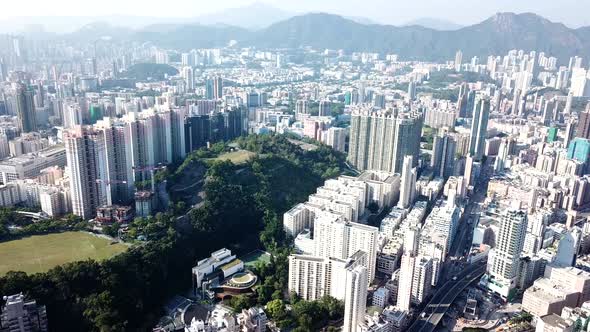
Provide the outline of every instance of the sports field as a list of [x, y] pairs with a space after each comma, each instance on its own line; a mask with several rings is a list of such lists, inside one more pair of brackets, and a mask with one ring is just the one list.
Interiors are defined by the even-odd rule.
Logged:
[[21, 239], [0, 243], [0, 276], [12, 270], [30, 273], [44, 272], [54, 267], [65, 263], [89, 259], [103, 260], [125, 251], [129, 248], [122, 244], [113, 244], [107, 239], [83, 232], [67, 232], [60, 233], [26, 237]]
[[239, 258], [243, 261], [246, 268], [251, 268], [255, 267], [257, 262], [269, 263], [270, 261], [270, 254], [264, 251], [260, 250], [255, 250]]
[[217, 157], [218, 158], [214, 158], [211, 160], [220, 160], [218, 161], [228, 160], [235, 164], [241, 164], [246, 162], [255, 155], [255, 153], [245, 150], [239, 150], [237, 151], [224, 153]]

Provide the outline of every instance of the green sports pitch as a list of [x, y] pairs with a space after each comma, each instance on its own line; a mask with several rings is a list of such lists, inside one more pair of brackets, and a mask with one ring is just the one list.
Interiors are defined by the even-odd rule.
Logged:
[[127, 250], [128, 246], [121, 244], [111, 244], [110, 240], [103, 238], [84, 232], [66, 232], [52, 234], [31, 236], [20, 239], [0, 243], [0, 276], [4, 275], [9, 271], [23, 271], [29, 273], [45, 272], [54, 267], [62, 264], [89, 259], [99, 260], [104, 260]]

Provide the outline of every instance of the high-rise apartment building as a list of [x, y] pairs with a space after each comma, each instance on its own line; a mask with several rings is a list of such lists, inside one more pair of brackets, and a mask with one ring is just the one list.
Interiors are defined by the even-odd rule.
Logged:
[[211, 78], [207, 78], [206, 82], [205, 83], [205, 95], [206, 99], [212, 100], [213, 99], [221, 99], [223, 96], [223, 79], [220, 77], [215, 77]]
[[455, 66], [455, 70], [458, 72], [460, 72], [462, 68], [461, 69], [462, 65], [463, 54], [461, 50], [459, 50], [456, 52], [455, 59], [455, 63], [454, 61]]
[[183, 67], [182, 74], [182, 75], [185, 81], [185, 85], [187, 90], [190, 91], [194, 90], [195, 86], [194, 73], [193, 68], [189, 66]]
[[412, 295], [414, 272], [417, 260], [418, 246], [419, 230], [414, 228], [408, 229], [404, 235], [404, 243], [403, 248], [404, 252], [402, 256], [401, 262], [397, 302], [397, 307], [402, 311], [410, 311], [412, 302]]
[[305, 114], [309, 114], [309, 102], [306, 100], [297, 100], [295, 107], [295, 112], [296, 116], [299, 116]]
[[454, 171], [456, 148], [456, 141], [452, 136], [445, 132], [434, 137], [433, 146], [433, 155], [431, 161], [431, 166], [435, 177], [436, 176], [447, 178], [453, 175]]
[[579, 118], [575, 136], [581, 138], [590, 139], [590, 102], [587, 106], [585, 111], [579, 113]]
[[331, 116], [331, 104], [329, 100], [323, 100], [319, 102], [319, 106], [318, 115], [321, 116]]
[[481, 97], [476, 103], [474, 110], [470, 135], [470, 154], [476, 161], [480, 161], [482, 159], [485, 146], [485, 140], [487, 136], [487, 130], [490, 107], [490, 100], [486, 97]]
[[37, 130], [35, 111], [34, 100], [34, 90], [30, 88], [23, 84], [13, 84], [13, 93], [14, 107], [16, 111], [19, 129], [24, 133], [35, 131]]
[[344, 304], [345, 308], [342, 332], [361, 332], [361, 325], [364, 321], [366, 307], [368, 282], [367, 267], [360, 265], [358, 265], [353, 268], [349, 266], [345, 270], [345, 293]]
[[520, 256], [523, 249], [527, 227], [527, 214], [523, 211], [511, 209], [502, 214], [500, 228], [496, 241], [496, 247], [492, 249], [488, 257], [487, 272], [489, 279], [493, 281], [488, 283], [490, 289], [502, 295], [507, 297], [511, 291], [516, 287], [516, 283], [518, 276]]
[[409, 82], [408, 87], [408, 97], [410, 101], [414, 101], [416, 98], [416, 82], [412, 80], [412, 81]]
[[417, 170], [413, 166], [413, 156], [406, 156], [403, 163], [402, 170], [401, 182], [400, 191], [400, 196], [398, 204], [399, 208], [409, 208], [413, 204], [416, 194], [416, 190]]
[[373, 279], [375, 274], [375, 267], [377, 256], [378, 228], [352, 222], [345, 222], [342, 218], [338, 218], [333, 215], [325, 215], [316, 218], [314, 224], [314, 255], [320, 257], [332, 257], [342, 259], [348, 258], [359, 250], [365, 252], [367, 256], [368, 279], [370, 283]]
[[416, 259], [412, 278], [411, 301], [414, 305], [419, 305], [425, 301], [430, 294], [432, 286], [433, 266], [433, 258], [426, 256], [420, 256]]
[[98, 132], [91, 127], [87, 126], [75, 126], [64, 132], [64, 137], [70, 182], [72, 206], [73, 212], [76, 215], [86, 219], [94, 217], [98, 207], [107, 204], [106, 182], [107, 176], [103, 174], [106, 169], [104, 166], [106, 157], [104, 141], [100, 139]]
[[[331, 257], [323, 257], [304, 255], [289, 255], [289, 277], [288, 288], [290, 292], [295, 292], [303, 299], [309, 301], [318, 300], [325, 296], [331, 296], [340, 300], [345, 300], [347, 289], [346, 284], [347, 280], [345, 277], [347, 269], [354, 270], [358, 265], [366, 268], [367, 262], [366, 252], [358, 251], [349, 258], [342, 259]], [[367, 277], [365, 277], [365, 286], [368, 285]]]
[[346, 143], [347, 129], [345, 128], [332, 127], [328, 129], [326, 139], [326, 144], [331, 147], [335, 150], [341, 152], [346, 152]]
[[419, 147], [422, 124], [421, 114], [415, 113], [404, 113], [395, 117], [386, 113], [372, 113], [368, 111], [353, 112], [351, 120], [348, 161], [359, 170], [381, 170], [394, 173], [402, 171], [403, 158], [408, 155], [413, 156], [413, 167], [417, 165], [419, 154]]

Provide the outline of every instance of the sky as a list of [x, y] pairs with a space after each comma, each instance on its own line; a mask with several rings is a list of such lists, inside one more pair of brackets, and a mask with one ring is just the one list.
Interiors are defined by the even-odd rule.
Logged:
[[254, 2], [263, 2], [284, 10], [301, 13], [322, 11], [341, 15], [366, 17], [380, 23], [399, 24], [425, 17], [442, 19], [465, 25], [476, 23], [481, 21], [497, 12], [532, 12], [572, 27], [590, 25], [590, 0], [584, 0], [382, 0], [209, 0], [42, 0], [0, 0], [0, 19], [22, 16], [91, 16], [118, 15], [182, 17], [192, 17], [220, 11], [224, 9], [241, 7]]

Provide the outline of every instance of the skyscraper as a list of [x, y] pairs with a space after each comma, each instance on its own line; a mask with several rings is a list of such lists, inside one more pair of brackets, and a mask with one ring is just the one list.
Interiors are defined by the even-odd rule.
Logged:
[[455, 69], [458, 73], [459, 72], [461, 71], [463, 54], [461, 50], [459, 50], [456, 52], [455, 61]]
[[458, 103], [457, 107], [458, 117], [463, 118], [467, 117], [468, 109], [468, 88], [467, 83], [462, 83], [459, 90], [458, 99]]
[[500, 228], [496, 241], [496, 246], [489, 254], [487, 268], [487, 273], [494, 281], [492, 289], [504, 296], [508, 296], [510, 292], [516, 285], [518, 274], [520, 257], [524, 244], [527, 226], [527, 214], [523, 211], [511, 209], [502, 214]]
[[34, 99], [34, 91], [23, 84], [15, 84], [13, 87], [13, 95], [15, 103], [16, 113], [18, 121], [18, 126], [20, 130], [24, 133], [35, 131], [37, 130], [35, 114]]
[[223, 79], [220, 77], [215, 77], [211, 78], [207, 78], [206, 82], [205, 83], [205, 95], [206, 99], [212, 100], [213, 99], [221, 99], [223, 96]]
[[575, 132], [576, 126], [576, 121], [574, 118], [570, 118], [567, 122], [564, 137], [564, 142], [563, 147], [567, 149], [568, 148], [571, 141], [573, 140]]
[[581, 138], [590, 139], [590, 102], [586, 107], [585, 111], [579, 113], [579, 118], [575, 136]]
[[186, 89], [193, 92], [194, 88], [195, 88], [194, 79], [194, 75], [193, 68], [189, 66], [183, 67], [182, 74], [182, 75], [185, 81]]
[[210, 78], [207, 78], [205, 82], [205, 98], [209, 100], [211, 100], [215, 99], [215, 91], [214, 93], [215, 87], [214, 80]]
[[359, 250], [367, 254], [367, 270], [369, 283], [373, 280], [375, 273], [375, 267], [377, 256], [378, 228], [353, 222], [345, 222], [342, 218], [322, 217], [317, 217], [314, 223], [314, 255], [320, 257], [330, 257], [342, 259], [346, 259], [350, 257]]
[[403, 162], [401, 182], [400, 191], [400, 196], [398, 206], [402, 208], [408, 208], [413, 204], [415, 196], [416, 190], [417, 171], [413, 166], [413, 156], [405, 156]]
[[297, 100], [295, 107], [295, 112], [296, 116], [297, 116], [305, 114], [309, 114], [309, 102], [306, 100]]
[[389, 172], [401, 172], [404, 157], [408, 155], [413, 156], [413, 166], [416, 166], [419, 158], [419, 147], [422, 125], [422, 116], [418, 113], [401, 113], [396, 119], [393, 115], [383, 112], [377, 112], [373, 113], [368, 110], [353, 112], [351, 119], [348, 161], [359, 170], [381, 170]]
[[431, 167], [433, 168], [434, 176], [438, 176], [447, 178], [454, 174], [454, 170], [456, 147], [455, 139], [447, 133], [444, 132], [434, 137], [433, 148], [433, 155], [431, 161]]
[[367, 268], [361, 265], [358, 265], [353, 268], [349, 267], [346, 268], [345, 279], [345, 295], [344, 304], [345, 308], [344, 315], [344, 324], [342, 330], [344, 332], [361, 332], [361, 327], [360, 326], [364, 321], [366, 307], [368, 282], [367, 277]]
[[103, 120], [98, 122], [95, 126], [97, 134], [97, 139], [101, 141], [104, 148], [104, 161], [106, 177], [101, 181], [106, 181], [107, 199], [106, 204], [127, 204], [132, 200], [134, 192], [134, 182], [130, 146], [126, 141], [126, 133], [124, 124], [112, 121], [109, 117]]
[[347, 129], [344, 128], [330, 127], [327, 132], [326, 144], [332, 147], [335, 151], [345, 152], [345, 149]]
[[482, 159], [485, 146], [485, 140], [487, 136], [487, 129], [489, 116], [490, 102], [487, 97], [481, 97], [477, 102], [474, 111], [470, 135], [470, 155], [473, 156], [476, 161], [480, 161]]
[[100, 140], [98, 134], [92, 127], [84, 126], [74, 126], [64, 133], [64, 140], [70, 180], [72, 207], [74, 214], [84, 219], [88, 219], [94, 217], [98, 207], [107, 203], [106, 182], [107, 178], [106, 174], [100, 174], [106, 169], [100, 165], [104, 165], [106, 156], [104, 142]]
[[331, 104], [329, 100], [323, 100], [319, 102], [319, 110], [318, 115], [321, 116], [331, 116]]
[[414, 101], [416, 98], [416, 82], [412, 80], [412, 81], [409, 82], [408, 87], [408, 97], [410, 101]]
[[[346, 285], [346, 270], [352, 271], [358, 266], [364, 267], [366, 272], [367, 260], [366, 252], [358, 251], [349, 258], [343, 259], [328, 257], [323, 257], [304, 255], [289, 255], [289, 275], [288, 288], [290, 292], [295, 292], [303, 299], [307, 301], [318, 300], [325, 296], [331, 296], [340, 300], [345, 300], [348, 289]], [[367, 275], [365, 277], [365, 288], [368, 284]], [[352, 291], [360, 289], [353, 287]]]
[[214, 99], [221, 99], [223, 96], [223, 80], [221, 77], [217, 77], [215, 78], [214, 79]]
[[411, 307], [413, 278], [417, 258], [419, 231], [418, 229], [409, 228], [404, 235], [404, 243], [403, 248], [404, 252], [401, 259], [400, 276], [398, 289], [397, 306], [401, 311], [410, 311]]

